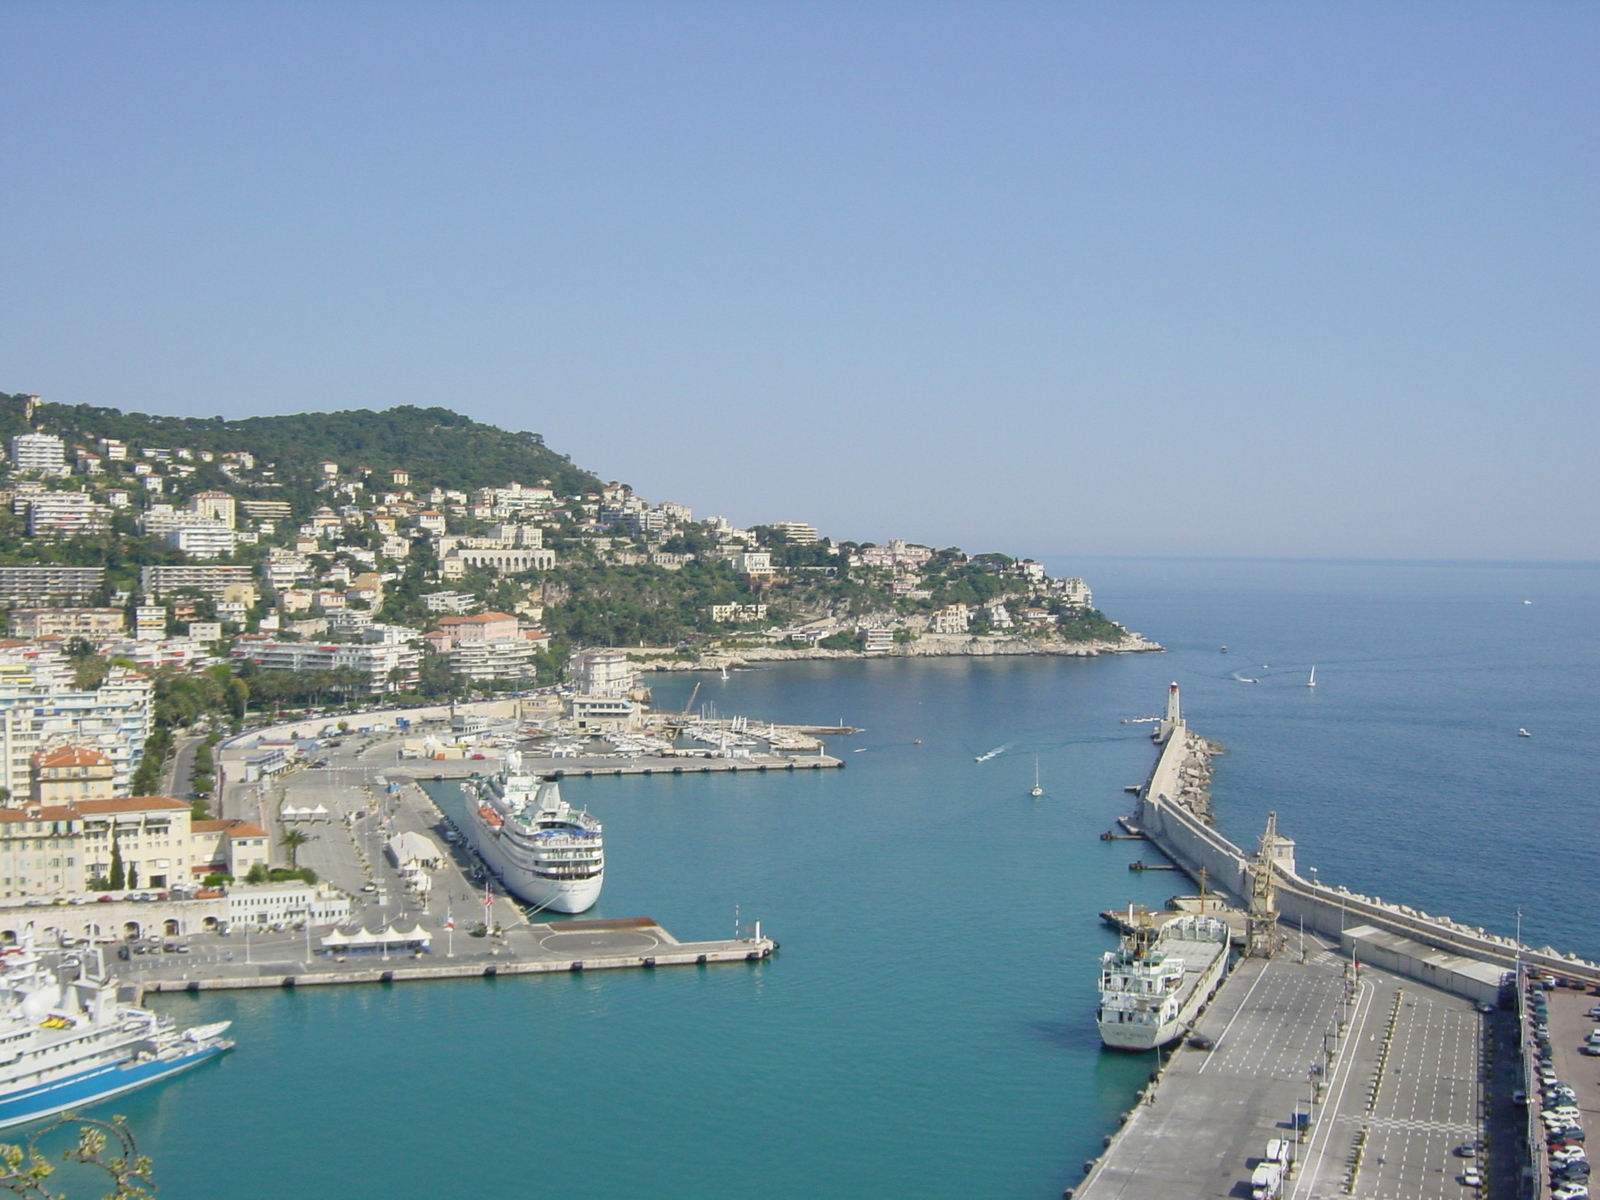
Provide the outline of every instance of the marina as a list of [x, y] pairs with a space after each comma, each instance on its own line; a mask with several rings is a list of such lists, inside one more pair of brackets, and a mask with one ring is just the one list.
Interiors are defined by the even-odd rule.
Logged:
[[[1093, 1025], [1100, 955], [1115, 943], [1094, 914], [1132, 901], [1159, 913], [1172, 892], [1196, 892], [1167, 872], [1128, 873], [1127, 861], [1168, 862], [1167, 848], [1195, 870], [1198, 832], [1122, 787], [1148, 776], [1148, 727], [1121, 728], [1173, 679], [1227, 755], [1217, 760], [1216, 825], [1248, 861], [1268, 810], [1320, 867], [1336, 934], [1338, 884], [1348, 884], [1351, 928], [1363, 903], [1412, 921], [1372, 892], [1509, 935], [1524, 906], [1528, 945], [1589, 950], [1584, 892], [1567, 842], [1518, 842], [1538, 821], [1505, 823], [1516, 781], [1499, 760], [1554, 798], [1538, 812], [1547, 824], [1578, 819], [1562, 805], [1572, 779], [1586, 779], [1580, 739], [1557, 708], [1512, 710], [1540, 738], [1519, 742], [1507, 729], [1504, 705], [1481, 713], [1472, 705], [1472, 678], [1430, 685], [1417, 730], [1377, 725], [1367, 715], [1397, 701], [1389, 677], [1358, 672], [1323, 650], [1316, 689], [1319, 738], [1336, 734], [1335, 711], [1357, 724], [1319, 759], [1320, 740], [1302, 736], [1306, 667], [1285, 673], [1276, 691], [1208, 680], [1198, 652], [1095, 660], [802, 664], [733, 676], [741, 709], [797, 723], [824, 713], [873, 732], [856, 743], [831, 743], [851, 771], [585, 777], [566, 774], [562, 793], [604, 818], [608, 857], [606, 890], [591, 917], [650, 915], [680, 939], [730, 938], [737, 904], [783, 940], [782, 954], [700, 970], [565, 970], [429, 987], [282, 987], [305, 958], [304, 934], [250, 934], [250, 959], [273, 958], [262, 987], [151, 993], [149, 1003], [184, 1024], [234, 1019], [239, 1048], [213, 1066], [117, 1101], [155, 1153], [165, 1191], [203, 1195], [221, 1169], [252, 1200], [282, 1194], [248, 1168], [270, 1141], [229, 1117], [227, 1100], [248, 1071], [251, 1092], [282, 1114], [272, 1139], [291, 1138], [315, 1158], [339, 1153], [348, 1096], [379, 1097], [396, 1122], [425, 1124], [438, 1136], [424, 1149], [368, 1170], [372, 1188], [404, 1194], [466, 1175], [509, 1192], [526, 1174], [516, 1148], [481, 1138], [481, 1102], [486, 1093], [516, 1122], [546, 1119], [547, 1097], [518, 1088], [530, 1069], [591, 1079], [593, 1111], [609, 1115], [580, 1144], [546, 1150], [552, 1181], [605, 1199], [648, 1193], [797, 1199], [814, 1195], [1057, 1196], [1084, 1187], [1083, 1163], [1115, 1158], [1101, 1140], [1183, 1099], [1185, 1065], [1207, 1053], [1179, 1043], [1149, 1105], [1139, 1106], [1155, 1055], [1102, 1050]], [[483, 910], [470, 874], [439, 880], [425, 910], [394, 872], [383, 847], [394, 832], [448, 830], [409, 779], [445, 802], [496, 761], [395, 761], [394, 743], [348, 736], [326, 769], [293, 773], [265, 789], [267, 811], [327, 808], [300, 860], [359, 898], [366, 929], [434, 931], [430, 953], [350, 955], [343, 966], [362, 971], [449, 965], [442, 925], [453, 904], [458, 961]], [[1295, 887], [1281, 872], [1278, 901], [1288, 948], [1270, 960], [1244, 958], [1196, 1026], [1204, 1037], [1242, 1000], [1263, 963], [1271, 963], [1221, 1047], [1252, 1030], [1252, 1073], [1271, 1040], [1273, 1005], [1301, 1005]], [[1264, 1089], [1191, 1144], [1245, 1197], [1271, 1143], [1288, 1139], [1294, 1082], [1241, 1075], [1233, 1086]], [[1419, 1170], [1425, 1156], [1440, 1192], [1470, 1200], [1445, 1133], [1398, 1123], [1433, 1121], [1425, 1105], [1378, 1109], [1355, 1195], [1398, 1200], [1379, 1168]], [[1472, 662], [1521, 671], [1541, 687], [1566, 678], [1538, 655], [1561, 638], [1493, 645], [1486, 653], [1453, 604], [1421, 610], [1444, 648], [1405, 625], [1406, 652], [1439, 652], [1474, 643]], [[952, 904], [950, 867], [969, 853], [972, 820], [982, 823], [1015, 876], [995, 882], [981, 904]], [[1278, 618], [1231, 592], [1216, 632], [1192, 637], [1214, 660], [1218, 641], [1233, 641], [1236, 661], [1295, 662], [1281, 644], [1257, 653], [1225, 620]], [[1486, 1086], [1490, 1197], [1514, 1196], [1496, 1145], [1512, 1115], [1511, 1082], [1497, 1067]], [[340, 855], [329, 830], [399, 785], [381, 834], [370, 815], [355, 822], [371, 871]], [[1443, 762], [1377, 753], [1386, 738], [1411, 746], [1442, 721], [1485, 735], [1451, 741]], [[245, 936], [194, 940], [189, 969], [245, 966]], [[1244, 880], [1211, 871], [1213, 906], [1226, 897], [1240, 948], [1246, 939]], [[380, 1066], [398, 1053], [432, 1082], [426, 1095], [397, 1095]], [[680, 1103], [687, 1085], [747, 1117], [739, 1122], [702, 1121]], [[1159, 839], [1150, 847], [1099, 842], [1120, 814]], [[1196, 606], [1193, 588], [1141, 621], [1169, 629]], [[532, 1055], [502, 1036], [507, 1029], [555, 1028]], [[1347, 957], [1333, 937], [1306, 933], [1334, 962], [1322, 966], [1334, 980]], [[959, 975], [928, 969], [959, 952], [984, 967]], [[1343, 1166], [1360, 1127], [1324, 1148], [1324, 1160]], [[753, 1187], [746, 1150], [760, 1128], [765, 1169]], [[308, 1174], [298, 1194], [339, 1195], [338, 1181]], [[307, 1088], [308, 1063], [338, 1075], [339, 1088]], [[126, 980], [157, 970], [149, 955], [118, 965]], [[1050, 799], [1025, 795], [1039, 756]], [[1587, 1062], [1570, 1034], [1556, 1037], [1580, 1073]], [[1012, 754], [974, 765], [974, 755], [1014, 740]], [[1395, 618], [1387, 581], [1377, 618], [1386, 630]], [[1432, 998], [1424, 983], [1395, 976], [1393, 987]], [[1481, 1017], [1514, 1046], [1515, 1022]], [[493, 901], [498, 924], [517, 914], [502, 894]], [[1443, 994], [1464, 1018], [1477, 1015], [1466, 997]], [[1416, 855], [1406, 841], [1422, 836], [1438, 855]], [[1269, 723], [1272, 706], [1290, 705], [1290, 723]], [[1480, 789], [1496, 794], [1494, 813], [1472, 801]], [[681, 707], [680, 694], [658, 685], [661, 702]], [[1294, 978], [1283, 990], [1272, 983], [1284, 971]]]

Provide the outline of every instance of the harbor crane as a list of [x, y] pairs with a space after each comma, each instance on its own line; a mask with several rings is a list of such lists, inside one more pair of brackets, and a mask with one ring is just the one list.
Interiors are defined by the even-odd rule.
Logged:
[[1260, 840], [1258, 852], [1253, 863], [1248, 866], [1251, 884], [1247, 917], [1246, 955], [1251, 957], [1272, 958], [1281, 945], [1275, 897], [1275, 861], [1280, 841], [1276, 828], [1276, 811], [1269, 812], [1266, 828]]

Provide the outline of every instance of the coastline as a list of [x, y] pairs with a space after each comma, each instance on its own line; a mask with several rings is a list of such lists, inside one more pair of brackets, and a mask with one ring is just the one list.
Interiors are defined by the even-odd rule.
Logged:
[[1051, 640], [1039, 641], [1026, 638], [960, 634], [923, 634], [911, 643], [875, 651], [810, 648], [754, 647], [705, 652], [695, 659], [676, 659], [674, 650], [666, 648], [640, 648], [628, 653], [646, 671], [704, 671], [745, 666], [755, 663], [812, 660], [868, 660], [900, 658], [968, 656], [975, 657], [1006, 656], [1096, 657], [1102, 654], [1165, 652], [1165, 647], [1136, 633], [1129, 633], [1120, 639], [1080, 641]]

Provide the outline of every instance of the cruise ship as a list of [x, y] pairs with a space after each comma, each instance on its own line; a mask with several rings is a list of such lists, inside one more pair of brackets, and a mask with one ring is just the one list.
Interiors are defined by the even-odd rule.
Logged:
[[580, 914], [595, 905], [603, 886], [604, 864], [602, 825], [586, 812], [575, 810], [562, 799], [556, 779], [523, 774], [520, 753], [508, 751], [503, 773], [470, 779], [462, 784], [469, 803], [463, 834], [482, 860], [512, 894], [539, 910]]
[[1226, 972], [1229, 959], [1229, 926], [1214, 917], [1190, 914], [1176, 917], [1157, 928], [1150, 913], [1130, 914], [1131, 931], [1125, 934], [1118, 948], [1102, 955], [1098, 1025], [1104, 1045], [1119, 1049], [1146, 1050], [1166, 1045], [1181, 1035], [1198, 1014]]
[[235, 1044], [223, 1036], [230, 1021], [179, 1030], [171, 1018], [117, 1001], [117, 984], [106, 974], [99, 949], [44, 959], [31, 944], [8, 948], [0, 962], [0, 1127], [13, 1126], [86, 1106], [168, 1077], [221, 1055]]

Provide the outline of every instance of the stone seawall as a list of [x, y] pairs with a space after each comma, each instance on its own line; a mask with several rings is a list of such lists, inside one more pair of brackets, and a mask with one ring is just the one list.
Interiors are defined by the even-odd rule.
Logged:
[[[1451, 953], [1512, 969], [1518, 957], [1514, 940], [1435, 915], [1302, 878], [1291, 855], [1276, 862], [1277, 907], [1281, 920], [1336, 939], [1345, 930], [1365, 923]], [[1207, 743], [1180, 724], [1167, 742], [1140, 799], [1137, 824], [1166, 856], [1197, 881], [1203, 867], [1210, 889], [1229, 893], [1240, 902], [1249, 892], [1248, 865], [1254, 858], [1217, 831], [1208, 819], [1204, 819], [1183, 802], [1184, 766], [1195, 757], [1195, 742]], [[1522, 950], [1521, 961], [1531, 966], [1593, 984], [1600, 983], [1600, 965], [1548, 948]]]

